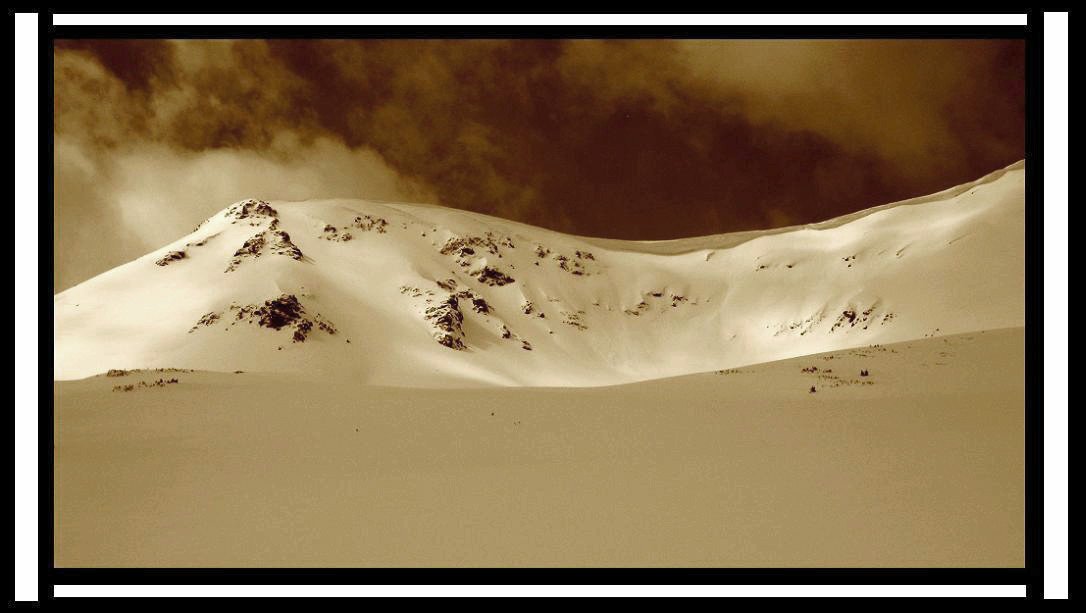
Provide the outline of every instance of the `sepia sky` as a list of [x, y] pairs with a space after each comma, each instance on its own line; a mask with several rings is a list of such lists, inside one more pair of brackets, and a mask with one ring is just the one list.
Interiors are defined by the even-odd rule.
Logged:
[[1024, 42], [987, 40], [500, 41], [153, 41], [57, 40], [54, 64], [55, 163], [54, 290], [60, 291], [180, 237], [208, 216], [241, 198], [286, 199], [354, 197], [427, 202], [477, 211], [576, 234], [627, 239], [665, 239], [811, 222], [960, 184], [1024, 157]]

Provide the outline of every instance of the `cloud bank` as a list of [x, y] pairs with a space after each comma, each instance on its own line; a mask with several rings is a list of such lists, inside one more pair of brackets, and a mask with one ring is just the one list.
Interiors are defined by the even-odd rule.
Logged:
[[811, 222], [962, 183], [1024, 157], [1024, 48], [1021, 41], [775, 41], [417, 40], [319, 41], [59, 41], [55, 48], [55, 290], [63, 289], [176, 238], [212, 213], [241, 198], [294, 199], [341, 196], [431, 202], [510, 218], [566, 232], [615, 238], [660, 239]]

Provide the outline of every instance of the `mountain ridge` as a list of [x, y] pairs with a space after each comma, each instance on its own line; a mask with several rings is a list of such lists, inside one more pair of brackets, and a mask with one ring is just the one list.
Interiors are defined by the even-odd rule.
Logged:
[[1024, 325], [1024, 161], [959, 187], [805, 226], [662, 241], [625, 241], [574, 236], [481, 214], [435, 206], [351, 200], [238, 201], [198, 226], [192, 234], [54, 296], [55, 379], [81, 378], [113, 368], [179, 367], [229, 371], [307, 372], [319, 377], [349, 377], [371, 384], [437, 387], [488, 385], [595, 386], [729, 368], [853, 346]]

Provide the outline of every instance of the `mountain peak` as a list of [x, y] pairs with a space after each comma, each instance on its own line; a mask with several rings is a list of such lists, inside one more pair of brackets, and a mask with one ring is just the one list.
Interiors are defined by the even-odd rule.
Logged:
[[[442, 207], [353, 200], [287, 202], [247, 199], [231, 204], [183, 239], [54, 296], [57, 330], [55, 378], [78, 378], [115, 368], [179, 367], [227, 371], [306, 372], [333, 377], [346, 376], [374, 384], [441, 386], [491, 385], [594, 386], [701, 372], [850, 347], [1023, 324], [1023, 171], [1020, 164], [958, 188], [811, 226], [661, 242], [618, 241], [571, 236], [496, 218]], [[989, 297], [979, 307], [975, 295]]]

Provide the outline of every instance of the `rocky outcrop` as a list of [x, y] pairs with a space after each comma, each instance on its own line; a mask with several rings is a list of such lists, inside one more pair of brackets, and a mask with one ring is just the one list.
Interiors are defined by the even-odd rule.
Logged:
[[581, 331], [587, 330], [588, 328], [584, 323], [582, 317], [585, 314], [584, 311], [562, 311], [562, 323], [568, 325]]
[[473, 255], [476, 248], [486, 251], [493, 255], [501, 255], [501, 247], [516, 248], [510, 237], [496, 235], [492, 232], [487, 232], [481, 236], [458, 236], [448, 239], [439, 251], [444, 255], [449, 255], [455, 253], [462, 255]]
[[433, 306], [427, 308], [424, 316], [426, 320], [435, 330], [434, 336], [439, 344], [457, 350], [465, 350], [463, 323], [464, 316], [459, 306], [459, 299], [454, 295], [450, 295], [444, 300]]
[[232, 223], [249, 220], [250, 225], [256, 225], [268, 219], [273, 219], [278, 220], [278, 212], [265, 201], [249, 199], [236, 203], [227, 209], [226, 216], [233, 219]]
[[[267, 300], [263, 303], [243, 305], [231, 304], [228, 310], [234, 314], [231, 326], [243, 321], [276, 331], [286, 329], [292, 331], [292, 340], [297, 343], [304, 342], [315, 328], [333, 336], [338, 332], [334, 324], [320, 315], [309, 316], [304, 306], [293, 294], [284, 294], [279, 297]], [[202, 327], [214, 326], [224, 319], [225, 312], [208, 312], [189, 330], [190, 334]]]
[[388, 222], [383, 218], [376, 217], [369, 215], [363, 215], [355, 217], [351, 226], [352, 227], [365, 232], [374, 231], [378, 233], [383, 234], [387, 232]]
[[514, 283], [515, 279], [495, 268], [490, 266], [484, 266], [483, 268], [470, 273], [481, 283], [491, 286], [503, 286], [509, 284]]
[[155, 264], [159, 266], [166, 266], [174, 262], [185, 259], [187, 256], [185, 251], [181, 250], [182, 251], [171, 251], [162, 257], [155, 261]]
[[340, 233], [338, 229], [334, 226], [327, 224], [324, 228], [320, 237], [325, 240], [336, 242], [347, 242], [353, 239], [353, 235], [349, 232], [344, 232]]
[[254, 259], [266, 254], [276, 255], [288, 257], [294, 260], [302, 260], [304, 256], [300, 249], [292, 242], [289, 234], [282, 230], [267, 230], [256, 234], [245, 241], [243, 245], [236, 251], [227, 268], [224, 272], [234, 272], [246, 259]]
[[873, 312], [878, 308], [878, 301], [861, 312], [857, 313], [853, 308], [844, 309], [838, 317], [830, 329], [831, 333], [839, 329], [859, 327], [866, 330], [870, 324]]

